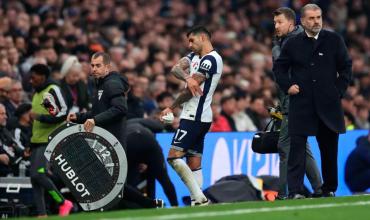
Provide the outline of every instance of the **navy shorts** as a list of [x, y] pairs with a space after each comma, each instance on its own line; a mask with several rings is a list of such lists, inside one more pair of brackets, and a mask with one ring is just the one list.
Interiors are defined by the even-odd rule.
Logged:
[[208, 123], [195, 121], [183, 119], [181, 119], [180, 124], [173, 137], [171, 145], [173, 149], [185, 152], [190, 156], [201, 156], [203, 152], [204, 144], [204, 140], [205, 136], [209, 130], [212, 122]]

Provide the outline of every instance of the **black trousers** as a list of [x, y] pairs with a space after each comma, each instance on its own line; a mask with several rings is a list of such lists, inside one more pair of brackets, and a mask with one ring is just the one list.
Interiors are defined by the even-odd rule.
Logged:
[[38, 215], [43, 215], [47, 214], [46, 210], [45, 199], [44, 195], [45, 191], [49, 193], [55, 201], [56, 203], [61, 204], [64, 202], [64, 198], [47, 174], [47, 160], [44, 155], [45, 150], [47, 145], [41, 144], [36, 147], [36, 145], [32, 150], [30, 161], [31, 161], [30, 173], [31, 183], [33, 188], [33, 192], [34, 200]]
[[[333, 131], [325, 125], [326, 124], [319, 119], [318, 130], [316, 136], [317, 141], [319, 146], [321, 159], [321, 169], [323, 180], [322, 191], [325, 192], [333, 191], [334, 193], [337, 189], [338, 183], [338, 167], [337, 163], [338, 147], [338, 142], [339, 134]], [[306, 146], [307, 136], [303, 135], [296, 135], [292, 134], [291, 137], [291, 147], [288, 162], [288, 189], [290, 194], [302, 193], [303, 189], [304, 176], [305, 172], [306, 156]]]

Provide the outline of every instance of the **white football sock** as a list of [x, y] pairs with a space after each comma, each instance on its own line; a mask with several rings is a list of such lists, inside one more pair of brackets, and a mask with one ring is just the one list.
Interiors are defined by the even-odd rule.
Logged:
[[191, 195], [190, 194], [191, 198], [198, 202], [202, 202], [207, 200], [207, 199], [201, 190], [192, 172], [184, 160], [177, 158], [179, 159], [172, 159], [168, 161], [173, 168], [178, 174], [182, 180], [189, 190]]
[[196, 179], [197, 182], [200, 188], [202, 189], [203, 182], [203, 178], [202, 169], [200, 169], [192, 171], [193, 174], [195, 179]]

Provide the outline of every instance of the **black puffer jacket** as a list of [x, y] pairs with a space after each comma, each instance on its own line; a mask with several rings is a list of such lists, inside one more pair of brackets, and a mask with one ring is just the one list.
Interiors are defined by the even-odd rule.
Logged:
[[127, 101], [126, 94], [129, 89], [127, 78], [122, 76], [116, 72], [111, 72], [105, 77], [96, 81], [96, 91], [92, 99], [92, 109], [90, 112], [77, 114], [77, 123], [84, 123], [87, 119], [94, 118], [96, 126], [99, 126], [107, 130], [113, 134], [120, 142], [125, 149], [125, 136], [127, 108]]

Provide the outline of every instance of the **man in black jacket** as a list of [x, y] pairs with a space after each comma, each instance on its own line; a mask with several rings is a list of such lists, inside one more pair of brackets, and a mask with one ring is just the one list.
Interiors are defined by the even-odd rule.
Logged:
[[[84, 128], [87, 132], [91, 132], [95, 125], [102, 127], [114, 135], [119, 140], [126, 152], [126, 118], [128, 109], [127, 108], [127, 94], [129, 90], [129, 85], [127, 79], [115, 71], [110, 71], [111, 67], [110, 63], [111, 59], [108, 54], [101, 52], [93, 53], [91, 60], [91, 73], [96, 81], [96, 93], [92, 99], [92, 110], [85, 113], [69, 113], [66, 120], [84, 124]], [[162, 201], [158, 202], [158, 200], [151, 200], [144, 197], [130, 186], [129, 187], [126, 183], [124, 191], [124, 199], [128, 200], [137, 204], [141, 207], [146, 208], [161, 206]]]
[[125, 149], [126, 144], [125, 137], [127, 106], [126, 93], [128, 92], [129, 88], [127, 79], [120, 75], [118, 72], [110, 72], [110, 58], [108, 54], [101, 52], [93, 54], [91, 61], [91, 67], [92, 71], [91, 73], [96, 80], [96, 93], [93, 98], [92, 102], [92, 110], [85, 113], [70, 113], [67, 118], [67, 121], [74, 121], [78, 123], [84, 123], [84, 127], [87, 132], [91, 132], [95, 125], [100, 126], [112, 133], [120, 142]]
[[274, 64], [274, 71], [280, 88], [286, 93], [290, 95], [289, 112], [288, 118], [289, 122], [288, 128], [291, 139], [291, 149], [288, 161], [288, 186], [289, 192], [293, 198], [301, 198], [303, 179], [304, 179], [306, 146], [307, 136], [316, 136], [320, 149], [322, 165], [323, 185], [323, 196], [335, 196], [338, 183], [338, 174], [337, 161], [339, 133], [345, 132], [343, 111], [340, 100], [346, 89], [351, 78], [351, 62], [343, 39], [337, 34], [322, 29], [322, 11], [316, 4], [307, 4], [301, 10], [301, 22], [305, 31], [288, 40], [284, 46], [279, 57]]

